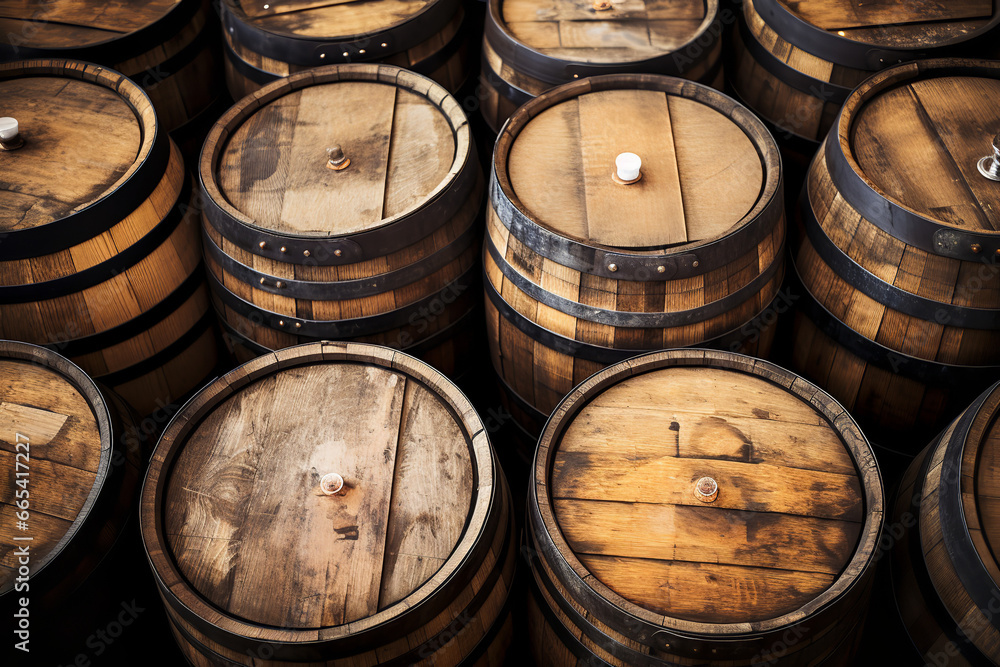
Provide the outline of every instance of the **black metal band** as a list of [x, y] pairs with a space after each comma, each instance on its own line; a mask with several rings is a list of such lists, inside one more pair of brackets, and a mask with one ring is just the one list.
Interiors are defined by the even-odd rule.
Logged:
[[791, 67], [758, 42], [744, 19], [737, 22], [740, 36], [744, 46], [754, 61], [775, 77], [787, 85], [810, 96], [826, 102], [842, 105], [850, 94], [852, 89], [815, 78], [801, 71]]
[[202, 228], [203, 243], [206, 255], [216, 262], [222, 269], [240, 281], [266, 292], [291, 298], [326, 301], [358, 298], [379, 294], [411, 284], [432, 274], [457, 258], [474, 244], [479, 239], [481, 231], [476, 217], [470, 226], [448, 245], [427, 256], [421, 260], [394, 271], [359, 279], [334, 281], [309, 281], [277, 277], [257, 271], [239, 262], [219, 248], [206, 230]]
[[[906, 556], [894, 556], [890, 563], [893, 588], [897, 589], [902, 583], [899, 579], [897, 558], [908, 558], [910, 567], [925, 607], [939, 629], [955, 646], [963, 658], [973, 667], [995, 667], [994, 663], [985, 659], [972, 644], [964, 633], [960, 634], [959, 629], [940, 597], [931, 578], [923, 551], [919, 518], [911, 528], [906, 538]], [[933, 451], [939, 446], [942, 433], [937, 436], [928, 447], [915, 481], [910, 507], [919, 512], [919, 505], [922, 498], [922, 487], [929, 469]], [[918, 653], [922, 653], [916, 642], [917, 638], [910, 636]], [[894, 595], [898, 607], [898, 593]], [[908, 635], [910, 630], [906, 628]]]
[[[865, 219], [900, 241], [933, 254], [974, 262], [995, 262], [1000, 250], [1000, 234], [972, 231], [950, 226], [911, 211], [888, 199], [879, 192], [851, 166], [844, 153], [837, 131], [844, 113], [843, 108], [829, 138], [825, 143], [825, 159], [832, 181], [846, 201]], [[914, 77], [930, 74], [934, 77], [954, 75], [997, 78], [997, 67], [974, 67], [966, 61], [956, 66], [940, 66], [934, 60], [925, 70], [918, 65], [903, 79], [898, 75], [866, 91], [867, 97]]]
[[934, 386], [965, 388], [972, 386], [982, 386], [984, 379], [995, 379], [1000, 373], [1000, 366], [973, 366], [945, 364], [914, 357], [886, 347], [853, 330], [834, 316], [818, 301], [804, 284], [793, 261], [790, 276], [801, 290], [802, 296], [796, 307], [825, 335], [863, 361], [915, 381]]
[[354, 338], [378, 333], [404, 326], [436, 300], [443, 300], [446, 293], [453, 293], [456, 302], [467, 289], [476, 272], [476, 268], [470, 268], [458, 278], [439, 290], [409, 305], [377, 315], [343, 320], [311, 320], [273, 313], [244, 300], [223, 286], [211, 270], [207, 272], [209, 286], [222, 303], [240, 315], [256, 323], [287, 333], [324, 340]]
[[502, 257], [488, 238], [484, 246], [504, 276], [517, 288], [533, 299], [559, 311], [582, 320], [623, 328], [666, 328], [682, 326], [705, 321], [730, 311], [760, 292], [783, 265], [784, 244], [778, 249], [774, 261], [763, 271], [742, 287], [720, 299], [699, 307], [683, 311], [665, 312], [638, 312], [609, 310], [586, 305], [545, 290], [520, 273]]
[[[148, 52], [153, 48], [164, 43], [189, 23], [202, 6], [202, 0], [181, 0], [161, 18], [138, 30], [91, 45], [62, 47], [17, 45], [9, 40], [0, 41], [0, 62], [36, 58], [64, 58], [110, 64], [121, 63]], [[25, 22], [45, 22], [44, 16], [36, 18], [29, 19]]]
[[933, 48], [899, 48], [879, 47], [841, 37], [809, 23], [783, 6], [779, 0], [748, 0], [753, 2], [754, 8], [767, 24], [784, 40], [806, 52], [833, 63], [860, 70], [876, 71], [901, 62], [945, 55], [950, 47], [962, 45], [967, 48], [970, 42], [984, 37], [1000, 23], [1000, 14], [996, 14], [988, 24], [962, 35], [937, 43]]
[[[529, 595], [533, 596], [535, 605], [540, 611], [548, 626], [555, 634], [561, 643], [577, 658], [576, 667], [614, 667], [594, 654], [585, 646], [567, 629], [549, 606], [543, 596], [539, 585], [534, 576], [526, 576], [529, 586]], [[660, 661], [658, 667], [666, 667], [667, 663]], [[536, 568], [532, 568], [532, 573], [536, 572]], [[541, 631], [536, 627], [535, 632]]]
[[220, 5], [223, 28], [230, 37], [253, 52], [294, 65], [309, 67], [357, 62], [377, 61], [419, 45], [441, 30], [461, 7], [460, 0], [436, 0], [398, 26], [374, 33], [345, 36], [337, 41], [328, 41], [298, 37], [269, 31], [254, 25], [241, 10], [234, 7], [235, 0], [223, 0]]
[[474, 31], [472, 14], [460, 7], [459, 11], [464, 13], [462, 20], [454, 35], [444, 46], [427, 57], [406, 68], [428, 77], [454, 57], [468, 41], [467, 37]]
[[[192, 182], [190, 178], [185, 177], [177, 202], [170, 212], [145, 235], [130, 246], [105, 261], [78, 272], [43, 282], [18, 285], [0, 286], [0, 303], [9, 304], [43, 301], [73, 293], [79, 292], [111, 279], [139, 263], [169, 238], [184, 218], [190, 198]], [[4, 244], [0, 242], [0, 255], [4, 255], [5, 248]]]
[[[505, 29], [498, 2], [492, 1], [488, 3], [484, 32], [484, 37], [502, 60], [516, 70], [544, 83], [557, 85], [581, 78], [609, 74], [636, 73], [654, 73], [682, 77], [712, 55], [723, 32], [721, 21], [718, 15], [706, 18], [697, 35], [673, 51], [650, 58], [626, 62], [573, 62], [547, 55], [532, 49], [518, 40]], [[694, 45], [701, 47], [701, 53], [695, 59], [688, 56]], [[703, 45], [700, 41], [708, 35], [708, 43]]]
[[157, 304], [137, 317], [117, 326], [98, 333], [75, 339], [47, 344], [44, 346], [68, 357], [77, 357], [111, 347], [134, 337], [150, 329], [165, 319], [190, 298], [204, 284], [204, 263], [200, 262], [193, 272], [173, 291]]
[[200, 319], [187, 331], [164, 349], [136, 364], [114, 372], [94, 377], [102, 383], [114, 387], [138, 378], [163, 366], [183, 353], [203, 334], [211, 328], [216, 319], [213, 311], [209, 308]]
[[[636, 252], [618, 251], [587, 245], [550, 231], [531, 220], [512, 203], [503, 192], [496, 178], [496, 162], [494, 158], [490, 181], [490, 201], [498, 218], [520, 242], [538, 254], [557, 263], [580, 272], [618, 280], [662, 281], [699, 276], [731, 263], [772, 233], [775, 225], [783, 224], [784, 206], [781, 182], [772, 198], [754, 219], [723, 237], [680, 254], [640, 254]], [[608, 269], [612, 264], [616, 267], [614, 271]]]
[[[204, 197], [204, 214], [212, 226], [224, 237], [238, 247], [254, 254], [286, 263], [320, 266], [333, 266], [354, 263], [389, 254], [411, 246], [434, 232], [454, 217], [478, 188], [478, 182], [482, 177], [477, 158], [474, 141], [470, 141], [468, 154], [465, 162], [452, 180], [432, 201], [403, 217], [377, 228], [340, 237], [312, 237], [284, 235], [257, 227], [251, 227], [233, 218], [223, 210], [213, 197]], [[204, 192], [203, 174], [199, 170], [199, 179]]]
[[[151, 195], [163, 178], [170, 158], [171, 150], [168, 134], [157, 121], [154, 131], [154, 138], [149, 153], [128, 179], [100, 199], [83, 209], [48, 223], [30, 228], [8, 231], [0, 243], [0, 260], [6, 261], [32, 258], [51, 254], [77, 245], [104, 232], [126, 217]], [[37, 72], [34, 76], [49, 76], [60, 78], [58, 74]], [[124, 100], [138, 116], [138, 112], [129, 100]], [[140, 120], [140, 142], [145, 140]], [[7, 78], [0, 74], [0, 79]]]
[[[961, 416], [952, 437], [946, 445], [939, 481], [938, 508], [943, 542], [955, 573], [977, 609], [994, 629], [1000, 631], [1000, 589], [986, 568], [971, 537], [963, 506], [962, 471], [963, 453], [970, 435], [970, 431], [991, 391], [987, 390], [979, 396]], [[995, 603], [997, 610], [991, 609]]]
[[994, 330], [1000, 328], [1000, 310], [977, 308], [950, 304], [926, 298], [901, 289], [882, 280], [857, 263], [829, 238], [818, 221], [810, 204], [807, 183], [798, 204], [798, 211], [802, 218], [806, 234], [815, 250], [834, 273], [860, 292], [889, 308], [913, 317], [944, 325], [977, 329]]

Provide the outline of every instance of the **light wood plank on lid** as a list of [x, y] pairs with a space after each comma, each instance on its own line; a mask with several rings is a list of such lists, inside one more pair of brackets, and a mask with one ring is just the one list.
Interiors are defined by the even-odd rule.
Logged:
[[15, 35], [27, 35], [30, 46], [84, 46], [100, 42], [141, 29], [164, 17], [179, 4], [180, 0], [131, 0], [127, 2], [92, 3], [79, 0], [0, 0], [0, 19], [25, 22], [23, 27], [32, 26], [32, 31], [17, 31]]
[[[455, 548], [467, 518], [473, 490], [469, 446], [444, 402], [418, 381], [381, 367], [355, 363], [325, 363], [281, 370], [244, 388], [214, 408], [184, 444], [168, 482], [165, 500], [167, 540], [180, 569], [200, 594], [230, 614], [257, 623], [299, 628], [337, 625], [368, 617], [422, 585]], [[328, 497], [319, 490], [320, 479], [330, 471], [344, 477], [346, 492]], [[277, 558], [285, 564], [278, 573], [273, 565]]]
[[[219, 161], [218, 182], [225, 197], [259, 226], [287, 233], [319, 236], [349, 234], [379, 226], [388, 219], [417, 209], [448, 175], [456, 150], [453, 132], [441, 110], [421, 95], [378, 82], [343, 81], [312, 86], [291, 92], [257, 110], [233, 132]], [[326, 148], [338, 144], [352, 163], [343, 171], [328, 170]]]
[[[0, 487], [0, 538], [5, 546], [0, 552], [0, 594], [8, 592], [13, 586], [18, 563], [14, 548], [21, 544], [13, 538], [31, 536], [32, 569], [36, 571], [78, 517], [97, 480], [101, 453], [101, 438], [93, 411], [84, 396], [59, 373], [39, 365], [6, 359], [0, 361], [0, 468], [7, 483]], [[25, 487], [17, 485], [17, 472], [29, 471], [26, 488], [30, 494], [29, 531], [17, 530], [17, 492]], [[29, 447], [16, 447], [18, 443], [28, 442]]]
[[1000, 129], [1000, 110], [994, 102], [1000, 97], [1000, 81], [976, 77], [953, 76], [931, 78], [881, 92], [858, 110], [851, 138], [851, 149], [863, 175], [891, 199], [931, 219], [960, 228], [991, 231], [1000, 229], [1000, 188], [980, 175], [976, 166], [980, 158], [991, 153], [992, 138]]
[[309, 38], [330, 38], [363, 35], [383, 31], [406, 23], [435, 0], [374, 0], [339, 2], [335, 0], [328, 2], [280, 3], [264, 11], [261, 0], [253, 0], [252, 5], [240, 0], [240, 4], [250, 17], [250, 22], [266, 30], [280, 34]]
[[[660, 247], [712, 238], [732, 227], [755, 205], [763, 185], [763, 169], [760, 156], [743, 130], [721, 113], [697, 101], [669, 95], [659, 91], [616, 89], [585, 94], [545, 109], [523, 127], [510, 148], [508, 167], [512, 188], [522, 207], [535, 221], [567, 237], [613, 247], [632, 248]], [[626, 186], [614, 181], [615, 159], [622, 152], [634, 152], [642, 158], [641, 180]]]
[[103, 197], [135, 162], [141, 143], [140, 125], [132, 109], [115, 91], [89, 82], [55, 77], [24, 77], [0, 81], [0, 97], [3, 101], [2, 114], [18, 119], [20, 131], [25, 143], [19, 150], [0, 153], [0, 232], [35, 227], [66, 216]]
[[[756, 377], [722, 369], [672, 367], [628, 378], [602, 391], [576, 414], [558, 443], [549, 485], [556, 519], [574, 554], [601, 582], [635, 604], [659, 614], [699, 622], [719, 623], [760, 621], [794, 611], [829, 587], [852, 559], [865, 518], [860, 479], [844, 441], [811, 405], [780, 387]], [[718, 482], [718, 498], [704, 504], [694, 493], [695, 482], [707, 476]]]
[[595, 11], [591, 0], [503, 0], [500, 9], [502, 21], [515, 38], [527, 46], [544, 54], [573, 62], [628, 62], [652, 58], [674, 50], [695, 38], [706, 14], [706, 3], [702, 0], [626, 0], [616, 4], [608, 11]]
[[781, 4], [804, 20], [822, 29], [833, 31], [840, 29], [898, 24], [941, 22], [963, 19], [987, 17], [992, 14], [993, 0], [950, 0], [944, 3], [937, 0], [897, 0], [886, 2], [858, 2], [854, 0], [791, 1], [783, 0]]

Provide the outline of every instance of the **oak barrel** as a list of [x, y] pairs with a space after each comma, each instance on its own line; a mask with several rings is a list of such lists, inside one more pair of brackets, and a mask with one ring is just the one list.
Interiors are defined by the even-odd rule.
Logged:
[[143, 541], [178, 644], [193, 665], [390, 665], [500, 665], [510, 637], [509, 594], [517, 557], [510, 495], [483, 425], [471, 404], [451, 382], [428, 365], [399, 351], [366, 344], [321, 342], [285, 349], [258, 358], [205, 387], [172, 421], [158, 443], [142, 491], [140, 515]]
[[[0, 534], [4, 540], [0, 556], [0, 605], [8, 631], [0, 655], [13, 657], [11, 664], [39, 664], [47, 657], [61, 662], [60, 648], [75, 655], [94, 628], [95, 614], [102, 614], [123, 573], [107, 567], [111, 552], [121, 551], [121, 540], [138, 488], [142, 451], [130, 410], [112, 395], [104, 396], [90, 377], [64, 357], [48, 349], [20, 342], [0, 340], [0, 470], [4, 482], [0, 489]], [[120, 597], [110, 603], [117, 608]]]
[[78, 61], [38, 60], [0, 64], [0, 94], [4, 112], [17, 120], [21, 147], [0, 152], [0, 336], [53, 347], [100, 381], [122, 393], [142, 415], [176, 401], [200, 383], [213, 369], [217, 356], [212, 314], [202, 266], [197, 212], [194, 208], [193, 179], [186, 173], [179, 150], [164, 130], [144, 90], [118, 72]]
[[532, 591], [529, 608], [532, 650], [540, 667], [597, 665], [663, 667], [674, 665], [851, 665], [869, 599], [877, 545], [883, 521], [883, 491], [879, 470], [868, 442], [848, 413], [821, 389], [768, 362], [729, 352], [681, 348], [653, 353], [611, 366], [589, 378], [561, 402], [548, 422], [535, 455], [528, 510]]
[[[606, 366], [649, 350], [696, 345], [713, 346], [767, 356], [775, 330], [754, 320], [778, 298], [783, 275], [785, 226], [780, 161], [775, 143], [760, 121], [735, 101], [707, 86], [664, 76], [628, 74], [587, 78], [546, 92], [514, 113], [497, 140], [493, 162], [484, 254], [487, 325], [493, 366], [515, 400], [538, 411], [537, 425], [578, 382]], [[637, 182], [623, 184], [616, 173], [616, 156], [632, 150], [642, 160]]]
[[732, 10], [726, 9], [720, 13], [719, 0], [652, 0], [642, 3], [606, 0], [575, 2], [567, 0], [488, 0], [482, 54], [480, 101], [481, 111], [488, 125], [496, 133], [517, 108], [553, 87], [582, 78], [613, 73], [653, 73], [683, 77], [721, 88], [723, 79], [721, 33], [726, 20], [732, 17]]
[[20, 0], [0, 4], [0, 33], [7, 37], [0, 42], [0, 61], [50, 57], [82, 60], [110, 67], [123, 73], [141, 86], [152, 100], [162, 127], [171, 132], [186, 154], [196, 155], [204, 136], [204, 118], [221, 112], [216, 101], [226, 96], [221, 91], [223, 76], [217, 19], [208, 0], [154, 0], [102, 3], [73, 0]]
[[808, 2], [789, 2], [782, 0], [747, 0], [742, 3], [742, 17], [733, 31], [732, 60], [727, 66], [728, 79], [740, 99], [772, 126], [779, 143], [809, 160], [836, 121], [838, 111], [853, 89], [872, 74], [893, 65], [917, 59], [959, 55], [980, 55], [991, 58], [1000, 57], [996, 27], [1000, 24], [1000, 5], [990, 0], [939, 2], [931, 0], [895, 0], [859, 3], [852, 0], [812, 0]]
[[794, 368], [833, 394], [864, 424], [869, 435], [897, 439], [915, 433], [913, 453], [1000, 374], [1000, 184], [980, 173], [979, 162], [990, 163], [1000, 126], [1000, 62], [941, 59], [896, 66], [872, 77], [851, 94], [823, 147], [811, 164], [798, 213], [801, 219], [794, 257], [795, 270], [803, 286], [792, 351]]
[[927, 665], [970, 665], [1000, 663], [1000, 567], [993, 542], [1000, 537], [1000, 382], [986, 390], [937, 437], [912, 463], [901, 482], [892, 524], [883, 538], [892, 549], [892, 577], [896, 603], [910, 637]]
[[204, 213], [205, 251], [216, 307], [232, 336], [257, 353], [321, 339], [351, 339], [405, 349], [451, 374], [472, 343], [467, 330], [475, 321], [480, 270], [478, 260], [484, 183], [467, 119], [455, 99], [435, 81], [391, 65], [349, 64], [321, 68], [276, 81], [244, 99], [222, 117], [207, 139], [199, 168], [206, 199]]
[[426, 75], [454, 93], [462, 86], [468, 75], [467, 57], [469, 34], [473, 29], [460, 0], [375, 0], [331, 2], [311, 0], [289, 0], [269, 4], [259, 0], [222, 0], [220, 7], [224, 32], [226, 80], [234, 99], [238, 99], [279, 78], [311, 68], [335, 64], [372, 62], [395, 65]]

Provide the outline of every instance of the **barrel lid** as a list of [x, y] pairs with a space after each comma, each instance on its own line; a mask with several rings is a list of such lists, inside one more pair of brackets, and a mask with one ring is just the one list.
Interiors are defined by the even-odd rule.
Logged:
[[[107, 475], [111, 457], [111, 438], [107, 410], [94, 383], [77, 367], [64, 358], [46, 349], [23, 343], [0, 341], [0, 469], [6, 482], [0, 501], [5, 547], [0, 553], [0, 596], [13, 590], [19, 565], [17, 547], [29, 547], [31, 577], [35, 576], [53, 560], [80, 529], [94, 504]], [[23, 527], [18, 518], [17, 491], [28, 490], [28, 516]]]
[[[420, 209], [451, 185], [466, 165], [471, 147], [467, 120], [457, 103], [445, 90], [428, 79], [391, 66], [358, 64], [322, 68], [280, 81], [240, 101], [219, 122], [205, 144], [200, 174], [210, 196], [241, 224], [284, 235], [315, 238], [354, 234], [382, 227]], [[344, 157], [340, 164], [331, 164], [328, 149], [339, 147]]]
[[143, 142], [142, 124], [129, 102], [115, 90], [101, 83], [73, 78], [26, 74], [12, 78], [0, 78], [0, 99], [4, 100], [3, 113], [17, 121], [24, 144], [20, 149], [0, 152], [0, 230], [7, 231], [36, 227], [70, 215], [107, 196], [135, 165]]
[[180, 603], [217, 628], [245, 636], [258, 636], [262, 626], [285, 628], [280, 639], [315, 641], [317, 628], [341, 627], [318, 638], [328, 639], [369, 629], [413, 607], [450, 578], [483, 531], [493, 486], [492, 454], [480, 421], [457, 388], [432, 368], [403, 353], [372, 345], [315, 343], [271, 353], [239, 368], [205, 388], [179, 413], [159, 442], [143, 491], [142, 532], [157, 575]]
[[[398, 27], [438, 4], [449, 4], [451, 0], [366, 0], [225, 0], [225, 7], [236, 15], [240, 21], [265, 31], [279, 35], [307, 38], [341, 39], [362, 35], [371, 35]], [[377, 53], [380, 47], [378, 40], [372, 40], [367, 46], [369, 51]]]
[[[826, 0], [806, 2], [793, 2], [786, 0], [753, 0], [759, 11], [766, 11], [775, 4], [805, 25], [843, 39], [845, 43], [853, 42], [891, 49], [929, 49], [951, 41], [969, 38], [978, 30], [989, 24], [996, 17], [993, 0], [964, 0], [960, 2], [941, 2], [933, 0], [895, 0], [888, 2], [858, 2], [854, 0]], [[810, 50], [806, 42], [802, 47]]]
[[490, 5], [496, 4], [500, 21], [513, 38], [532, 50], [550, 57], [576, 63], [622, 63], [646, 60], [677, 51], [688, 45], [705, 30], [718, 11], [718, 2], [714, 0], [650, 0], [646, 2], [631, 0], [596, 0], [592, 2], [561, 0], [491, 0]]
[[[565, 86], [540, 96], [512, 118], [498, 142], [494, 168], [508, 198], [528, 218], [558, 235], [586, 243], [625, 249], [656, 248], [715, 239], [755, 216], [773, 195], [780, 169], [770, 136], [748, 112], [731, 99], [706, 87], [665, 77], [635, 75], [603, 76]], [[625, 185], [616, 176], [616, 158], [623, 153], [635, 153], [641, 160], [639, 181]]]
[[542, 436], [535, 462], [534, 494], [544, 531], [568, 566], [570, 590], [591, 589], [604, 601], [658, 625], [708, 633], [766, 630], [798, 619], [844, 593], [872, 556], [881, 521], [882, 487], [870, 448], [845, 410], [814, 386], [771, 364], [740, 355], [702, 350], [675, 350], [648, 355], [612, 366], [580, 385], [554, 412]]
[[0, 34], [17, 36], [18, 41], [12, 43], [14, 48], [55, 49], [80, 48], [117, 40], [124, 36], [143, 30], [161, 20], [179, 6], [185, 0], [145, 0], [138, 2], [81, 3], [75, 0], [20, 0], [16, 2], [0, 2]]
[[[868, 205], [867, 200], [879, 197], [934, 224], [974, 232], [994, 232], [1000, 230], [1000, 186], [980, 173], [979, 162], [994, 155], [994, 137], [1000, 134], [1000, 110], [995, 103], [1000, 97], [1000, 67], [980, 61], [942, 60], [892, 68], [863, 84], [849, 98], [829, 141], [837, 140], [849, 167], [869, 187], [844, 192], [846, 199], [862, 212], [883, 210], [885, 202]], [[903, 234], [907, 227], [902, 216], [893, 215], [893, 225]], [[832, 165], [838, 185], [842, 190], [851, 186]], [[890, 224], [885, 213], [868, 217], [881, 226]]]

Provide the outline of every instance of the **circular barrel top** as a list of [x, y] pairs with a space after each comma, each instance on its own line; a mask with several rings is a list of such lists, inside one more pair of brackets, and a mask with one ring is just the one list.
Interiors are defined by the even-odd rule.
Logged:
[[651, 0], [644, 2], [629, 0], [581, 1], [551, 0], [490, 0], [490, 10], [498, 23], [516, 40], [534, 51], [550, 57], [577, 63], [624, 63], [646, 60], [677, 51], [688, 45], [706, 30], [718, 11], [718, 0]]
[[[441, 86], [423, 77], [392, 66], [355, 64], [325, 67], [281, 80], [240, 101], [218, 122], [206, 141], [200, 172], [207, 193], [226, 216], [244, 225], [290, 236], [323, 237], [358, 233], [381, 227], [418, 210], [453, 184], [469, 160], [471, 145], [467, 120], [457, 103]], [[338, 146], [342, 153], [343, 165], [331, 165], [327, 150]]]
[[[183, 0], [142, 0], [136, 2], [83, 3], [76, 0], [22, 0], [18, 2], [7, 2], [0, 4], [0, 34], [20, 36], [15, 46], [37, 49], [72, 49], [113, 41], [148, 28], [165, 17], [181, 4]], [[196, 1], [187, 4], [200, 4]]]
[[[148, 100], [136, 86], [112, 70], [70, 61], [27, 61], [0, 66], [0, 97], [4, 100], [3, 113], [17, 120], [24, 145], [18, 149], [0, 152], [0, 231], [29, 229], [69, 216], [106, 197], [131, 176], [149, 153], [155, 132], [155, 119]], [[123, 218], [130, 209], [120, 212]]]
[[845, 593], [873, 556], [883, 509], [881, 480], [869, 445], [843, 408], [811, 384], [771, 364], [745, 356], [704, 350], [674, 350], [648, 355], [612, 366], [579, 385], [555, 410], [541, 438], [534, 466], [533, 499], [545, 534], [567, 566], [555, 570], [572, 573], [571, 589], [590, 588], [601, 600], [658, 625], [709, 633], [771, 629], [798, 620]]
[[[935, 224], [978, 232], [1000, 231], [1000, 186], [980, 173], [978, 165], [982, 158], [994, 154], [993, 139], [1000, 131], [1000, 64], [987, 61], [938, 60], [899, 66], [880, 73], [862, 84], [848, 99], [827, 142], [838, 142], [827, 149], [838, 149], [862, 185], [846, 191], [843, 196], [864, 214], [869, 200], [873, 211], [884, 210], [876, 199], [880, 197]], [[840, 175], [840, 156], [831, 168], [835, 183], [843, 190], [853, 185]], [[897, 221], [901, 233], [906, 231], [905, 225]]]
[[[503, 194], [525, 217], [557, 234], [586, 244], [627, 249], [657, 248], [716, 239], [754, 217], [773, 200], [780, 178], [780, 166], [773, 140], [757, 119], [730, 98], [699, 84], [653, 75], [609, 75], [568, 84], [539, 96], [514, 114], [498, 140], [494, 160], [495, 173]], [[616, 178], [616, 157], [630, 151], [641, 158], [639, 181], [626, 185]]]
[[[29, 546], [31, 575], [35, 576], [53, 560], [85, 522], [108, 474], [112, 452], [108, 412], [96, 386], [80, 369], [64, 358], [49, 350], [24, 343], [0, 340], [0, 469], [6, 484], [0, 503], [4, 518], [7, 546], [0, 557], [0, 596], [13, 590], [19, 564], [15, 549], [20, 546]], [[28, 517], [23, 528], [16, 515], [25, 508], [16, 505], [26, 497], [19, 491], [27, 491]], [[18, 541], [19, 537], [30, 537], [30, 541]]]
[[[278, 35], [308, 38], [344, 39], [357, 36], [370, 35], [398, 27], [419, 16], [435, 5], [449, 4], [447, 0], [276, 0], [225, 0], [224, 7], [242, 22], [264, 31]], [[381, 46], [377, 39], [360, 46], [372, 53], [377, 53]]]
[[942, 2], [935, 0], [895, 0], [888, 2], [858, 2], [854, 0], [813, 0], [808, 2], [781, 0], [754, 0], [756, 10], [767, 12], [764, 17], [774, 16], [767, 11], [775, 6], [794, 17], [801, 25], [798, 32], [801, 38], [789, 40], [809, 51], [808, 37], [811, 31], [821, 31], [840, 38], [846, 43], [855, 42], [867, 45], [892, 49], [931, 49], [947, 43], [965, 40], [994, 21], [1000, 11], [992, 0], [964, 0], [960, 2]]
[[[314, 642], [317, 628], [326, 628], [322, 640], [355, 634], [397, 617], [432, 594], [453, 576], [485, 528], [493, 490], [493, 461], [488, 439], [474, 410], [453, 384], [426, 364], [399, 352], [373, 345], [314, 343], [265, 355], [205, 387], [177, 416], [158, 443], [142, 493], [142, 533], [155, 571], [172, 595], [202, 619], [223, 630], [247, 636]], [[269, 627], [285, 629], [267, 636]]]

